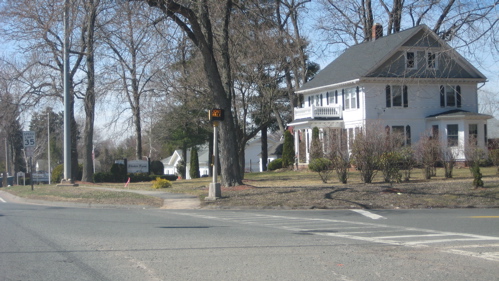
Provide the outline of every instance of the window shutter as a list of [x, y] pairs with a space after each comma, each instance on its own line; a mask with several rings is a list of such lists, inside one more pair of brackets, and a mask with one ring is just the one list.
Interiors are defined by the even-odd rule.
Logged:
[[356, 94], [357, 108], [360, 108], [359, 93], [360, 90], [358, 86], [356, 88]]
[[335, 90], [335, 104], [338, 104], [338, 92], [339, 91]]
[[320, 106], [323, 106], [323, 94], [321, 94], [320, 97]]
[[342, 91], [342, 110], [345, 110], [345, 92], [343, 88]]
[[390, 85], [387, 85], [386, 88], [386, 108], [391, 107], [391, 89]]
[[309, 95], [308, 100], [308, 105], [310, 108], [311, 104], [311, 99]]
[[408, 107], [408, 88], [407, 86], [403, 86], [403, 107]]
[[456, 88], [456, 103], [458, 108], [461, 108], [462, 104], [462, 100], [460, 99], [462, 98], [461, 93], [461, 88], [462, 87], [458, 86]]
[[409, 125], [407, 125], [406, 128], [406, 143], [407, 145], [411, 145], [411, 129]]
[[327, 92], [326, 95], [326, 104], [329, 105], [329, 92]]
[[445, 107], [445, 88], [442, 84], [440, 87], [440, 105], [441, 107]]

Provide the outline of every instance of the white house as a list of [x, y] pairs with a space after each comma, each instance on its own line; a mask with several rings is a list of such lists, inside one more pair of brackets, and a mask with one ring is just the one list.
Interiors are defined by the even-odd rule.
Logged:
[[[263, 170], [262, 164], [261, 145], [261, 137], [256, 137], [247, 142], [245, 150], [245, 172], [262, 172]], [[281, 144], [282, 144], [281, 140], [280, 135], [271, 135], [273, 134], [267, 136], [267, 149], [268, 153], [267, 158], [267, 164], [281, 156], [276, 153], [276, 148]]]
[[295, 140], [295, 150], [300, 163], [308, 163], [312, 128], [317, 127], [323, 132], [328, 128], [335, 129], [344, 134], [351, 140], [370, 121], [376, 121], [389, 130], [405, 135], [407, 144], [415, 144], [424, 132], [440, 139], [441, 143], [455, 150], [458, 162], [464, 160], [464, 148], [471, 136], [476, 137], [479, 146], [484, 147], [487, 139], [487, 121], [491, 116], [478, 113], [477, 86], [486, 81], [486, 77], [426, 26], [422, 25], [394, 34], [383, 36], [383, 27], [378, 24], [373, 27], [373, 41], [361, 43], [348, 49], [296, 92], [303, 96], [301, 107], [294, 109], [294, 120], [288, 125], [293, 127]]
[[[260, 137], [256, 137], [247, 142], [245, 150], [245, 172], [262, 172], [261, 145], [261, 141]], [[178, 174], [176, 167], [182, 158], [182, 150], [177, 150], [169, 157], [161, 160], [164, 166], [164, 174]], [[209, 169], [211, 169], [208, 161], [209, 159], [209, 149], [207, 145], [200, 147], [198, 151], [199, 167], [201, 176], [205, 176], [209, 175]], [[276, 147], [282, 143], [279, 136], [269, 135], [267, 139], [268, 152], [267, 163], [280, 157], [280, 155], [276, 154]], [[191, 149], [188, 149], [187, 154], [187, 171], [189, 171], [190, 165], [190, 157]], [[191, 179], [189, 173], [187, 172], [187, 179]]]
[[[177, 167], [178, 163], [182, 160], [182, 150], [175, 150], [171, 156], [160, 161], [164, 164], [164, 174], [178, 174]], [[210, 167], [208, 161], [208, 156], [209, 152], [207, 147], [202, 147], [198, 152], [198, 158], [199, 164], [200, 176], [208, 176]], [[187, 158], [186, 165], [187, 163], [186, 172], [186, 179], [190, 179], [189, 171], [190, 165], [191, 149], [188, 149], [187, 154]]]

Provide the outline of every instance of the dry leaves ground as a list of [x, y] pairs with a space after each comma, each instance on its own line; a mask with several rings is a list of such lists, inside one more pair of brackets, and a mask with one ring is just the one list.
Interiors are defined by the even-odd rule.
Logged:
[[[428, 181], [424, 180], [418, 171], [414, 171], [410, 182], [393, 184], [381, 182], [381, 178], [376, 178], [375, 183], [369, 184], [360, 183], [358, 174], [352, 171], [348, 184], [342, 184], [334, 179], [329, 183], [325, 184], [320, 181], [318, 175], [307, 171], [299, 171], [275, 172], [274, 177], [267, 177], [263, 175], [253, 174], [244, 182], [248, 185], [232, 190], [232, 189], [221, 190], [223, 198], [214, 202], [205, 203], [206, 208], [267, 208], [306, 209], [318, 208], [323, 209], [349, 209], [353, 208], [374, 209], [402, 209], [425, 208], [475, 208], [499, 207], [499, 177], [495, 177], [495, 170], [491, 168], [483, 168], [485, 188], [471, 189], [472, 180], [467, 169], [455, 170], [455, 179], [444, 179], [438, 176]], [[444, 171], [438, 171], [437, 175], [442, 175]]]

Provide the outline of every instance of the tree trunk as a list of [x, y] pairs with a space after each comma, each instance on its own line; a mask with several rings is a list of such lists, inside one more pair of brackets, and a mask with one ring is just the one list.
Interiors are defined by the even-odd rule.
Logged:
[[[203, 67], [208, 83], [208, 87], [212, 93], [213, 103], [216, 107], [225, 110], [225, 120], [220, 125], [220, 137], [221, 181], [221, 185], [226, 186], [234, 186], [242, 184], [242, 175], [240, 171], [238, 156], [238, 144], [235, 131], [235, 122], [232, 110], [230, 92], [227, 91], [225, 87], [230, 88], [230, 77], [226, 77], [225, 84], [222, 78], [222, 73], [227, 74], [226, 69], [219, 69], [219, 63], [223, 67], [228, 67], [230, 64], [228, 60], [229, 56], [228, 42], [229, 36], [228, 28], [232, 6], [232, 0], [227, 0], [222, 4], [224, 11], [224, 18], [222, 19], [224, 26], [223, 30], [213, 30], [209, 13], [209, 6], [206, 1], [200, 1], [192, 8], [182, 5], [180, 1], [166, 0], [167, 1], [145, 0], [149, 5], [161, 9], [164, 14], [172, 19], [187, 35], [197, 47], [199, 49], [203, 59]], [[221, 49], [214, 50], [214, 35], [221, 36], [220, 45], [216, 45]], [[220, 53], [223, 57], [222, 62], [217, 62], [216, 53]], [[218, 32], [222, 31], [222, 35]]]
[[262, 164], [261, 162], [262, 171], [267, 171], [268, 150], [267, 133], [267, 127], [265, 126], [261, 131], [261, 158]]
[[141, 125], [141, 114], [140, 109], [139, 98], [136, 98], [136, 102], [135, 107], [133, 111], [134, 121], [135, 134], [136, 140], [136, 156], [137, 160], [141, 160], [143, 155], [142, 154], [142, 146]]
[[87, 4], [89, 9], [88, 20], [86, 28], [87, 37], [86, 40], [87, 48], [86, 61], [88, 82], [87, 83], [87, 88], [84, 100], [85, 102], [84, 106], [86, 115], [84, 133], [84, 152], [82, 181], [87, 182], [93, 182], [93, 139], [94, 129], [95, 107], [95, 74], [94, 51], [94, 28], [96, 17], [96, 7], [98, 0], [96, 4], [93, 0], [89, 0]]

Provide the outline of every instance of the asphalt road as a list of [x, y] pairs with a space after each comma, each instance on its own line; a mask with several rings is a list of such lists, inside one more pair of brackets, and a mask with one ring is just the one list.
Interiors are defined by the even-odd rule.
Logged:
[[390, 210], [362, 212], [348, 210], [266, 211], [123, 209], [96, 209], [15, 204], [0, 201], [0, 280], [344, 280], [499, 280], [499, 209], [421, 210]]

